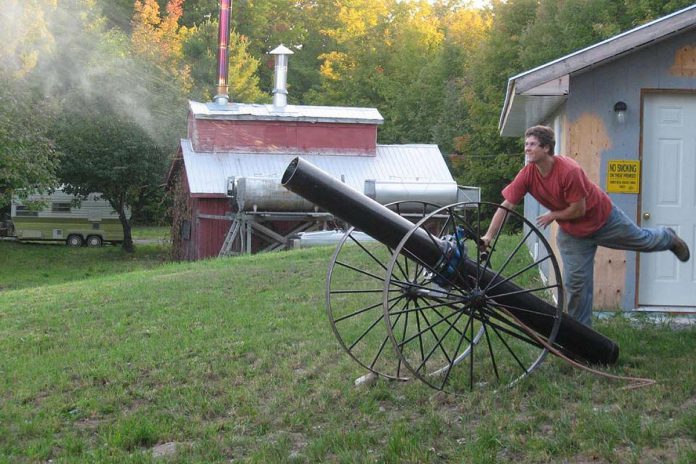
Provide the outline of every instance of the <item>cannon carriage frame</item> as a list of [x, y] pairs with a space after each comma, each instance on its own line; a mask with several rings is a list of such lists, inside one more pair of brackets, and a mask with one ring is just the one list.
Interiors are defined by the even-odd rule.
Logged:
[[[564, 314], [562, 281], [558, 263], [546, 238], [532, 223], [514, 211], [505, 209], [506, 217], [514, 217], [525, 225], [522, 237], [512, 239], [514, 243], [499, 247], [500, 233], [494, 240], [490, 249], [484, 249], [479, 242], [489, 219], [500, 205], [483, 202], [468, 202], [442, 206], [413, 200], [384, 206], [345, 185], [302, 158], [296, 158], [289, 165], [281, 181], [285, 187], [352, 225], [338, 245], [331, 259], [326, 283], [326, 307], [332, 329], [341, 346], [354, 360], [374, 374], [400, 380], [416, 378], [436, 389], [456, 393], [482, 386], [514, 385], [537, 369], [550, 351], [589, 364], [612, 364], [618, 359], [618, 346], [607, 338]], [[530, 256], [525, 243], [532, 238], [538, 245], [536, 256]], [[365, 232], [376, 241], [364, 242], [356, 237], [355, 231]]]

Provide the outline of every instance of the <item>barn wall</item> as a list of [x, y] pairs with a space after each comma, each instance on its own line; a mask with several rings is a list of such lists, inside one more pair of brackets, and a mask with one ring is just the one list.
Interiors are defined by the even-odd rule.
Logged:
[[172, 186], [169, 192], [173, 197], [171, 216], [172, 216], [172, 227], [171, 231], [172, 247], [171, 251], [173, 259], [182, 260], [193, 259], [194, 254], [193, 229], [195, 225], [192, 219], [192, 201], [188, 187], [185, 170], [183, 168], [183, 163], [179, 163], [173, 178]]
[[192, 200], [194, 204], [195, 230], [195, 259], [211, 257], [217, 257], [225, 237], [231, 225], [231, 220], [219, 219], [200, 216], [204, 215], [217, 216], [231, 215], [231, 201], [227, 198], [196, 198]]
[[317, 151], [332, 153], [347, 153], [371, 156], [376, 155], [377, 126], [373, 124], [341, 124], [277, 121], [247, 121], [193, 120], [189, 118], [189, 134], [195, 151], [223, 151], [304, 152]]
[[[654, 90], [696, 90], [696, 32], [687, 32], [575, 77], [571, 77], [570, 92], [566, 105], [566, 154], [578, 160], [588, 173], [591, 179], [606, 190], [607, 161], [617, 159], [640, 160], [641, 126], [641, 97], [643, 92]], [[637, 271], [638, 258], [636, 253], [599, 248], [595, 266], [595, 307], [631, 309], [636, 306]], [[614, 203], [639, 223], [639, 194], [610, 194]], [[625, 102], [628, 108], [625, 122], [619, 125], [612, 107], [619, 101]]]

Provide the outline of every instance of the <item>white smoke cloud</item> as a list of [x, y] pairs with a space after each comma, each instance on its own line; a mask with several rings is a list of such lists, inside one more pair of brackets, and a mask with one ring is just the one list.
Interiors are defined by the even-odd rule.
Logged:
[[45, 98], [66, 101], [77, 95], [89, 105], [108, 102], [110, 109], [134, 121], [160, 143], [177, 143], [176, 128], [180, 125], [183, 131], [186, 111], [185, 100], [172, 98], [180, 94], [175, 83], [170, 81], [152, 65], [137, 59], [130, 53], [129, 38], [125, 32], [116, 29], [106, 30], [105, 21], [92, 0], [0, 0], [0, 40], [3, 46], [0, 52], [0, 69], [18, 81], [30, 81], [35, 86], [41, 89]]

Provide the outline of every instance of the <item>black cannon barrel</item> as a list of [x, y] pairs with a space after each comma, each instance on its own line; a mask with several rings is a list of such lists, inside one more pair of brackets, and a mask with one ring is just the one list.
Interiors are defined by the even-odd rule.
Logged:
[[[378, 241], [394, 249], [414, 227], [412, 223], [391, 210], [343, 183], [304, 159], [297, 157], [291, 161], [282, 178], [282, 184], [288, 189], [366, 233]], [[532, 294], [519, 292], [519, 287], [487, 269], [483, 274], [481, 285], [494, 287], [489, 296], [501, 295], [495, 300], [509, 308], [533, 308], [535, 312], [508, 309], [519, 320], [544, 336], [549, 336], [553, 327], [553, 319], [539, 314], [554, 315], [556, 308]], [[619, 348], [613, 341], [564, 314], [554, 343], [569, 356], [592, 363], [613, 364], [618, 358]], [[409, 238], [404, 247], [408, 252], [435, 269], [441, 263], [447, 244], [418, 228]], [[458, 268], [461, 275], [476, 275], [480, 272], [478, 264], [469, 259], [463, 259]]]

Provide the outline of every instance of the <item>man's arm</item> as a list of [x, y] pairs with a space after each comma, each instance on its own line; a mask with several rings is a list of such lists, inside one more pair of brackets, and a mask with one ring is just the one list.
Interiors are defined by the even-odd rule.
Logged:
[[536, 218], [536, 222], [537, 226], [545, 228], [554, 221], [559, 220], [572, 220], [584, 216], [586, 211], [586, 200], [584, 198], [576, 202], [570, 203], [569, 206], [562, 210], [556, 211], [550, 211]]
[[504, 223], [505, 219], [507, 218], [508, 212], [505, 208], [510, 209], [514, 208], [515, 204], [512, 203], [505, 199], [501, 205], [503, 208], [502, 208], [498, 208], [492, 219], [492, 220], [486, 233], [481, 239], [485, 247], [489, 247], [490, 244], [497, 235], [501, 228]]

